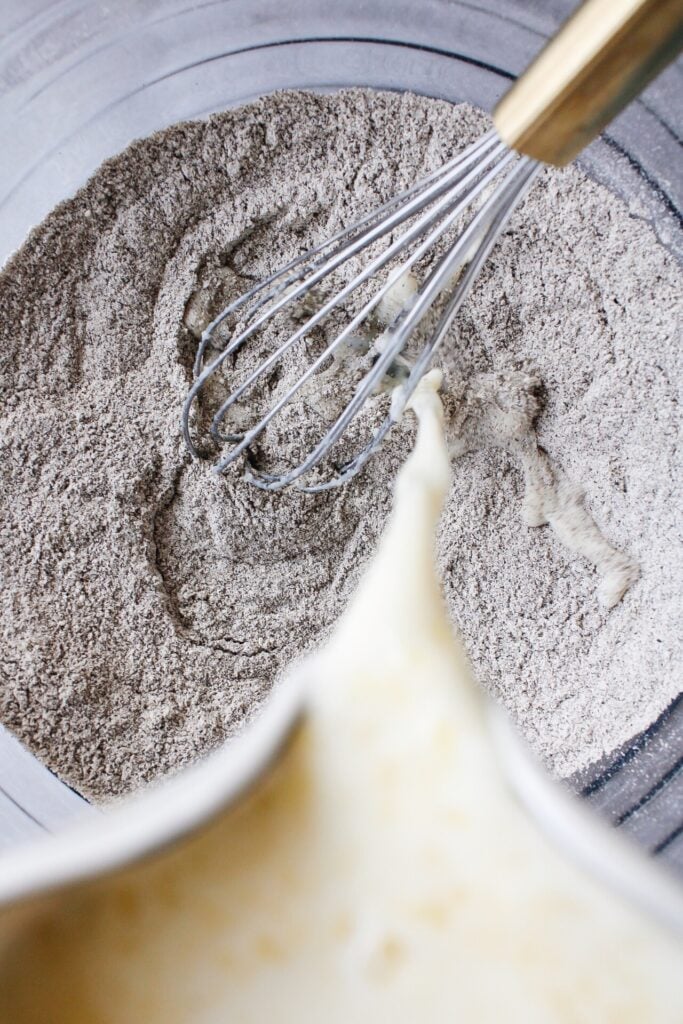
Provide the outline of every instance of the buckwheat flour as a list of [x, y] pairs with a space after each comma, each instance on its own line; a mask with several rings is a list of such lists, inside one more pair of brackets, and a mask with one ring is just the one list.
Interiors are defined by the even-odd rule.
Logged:
[[[343, 489], [318, 495], [264, 494], [232, 474], [216, 479], [207, 462], [190, 462], [180, 437], [179, 418], [196, 346], [194, 333], [223, 300], [416, 179], [482, 131], [487, 119], [480, 112], [418, 97], [356, 90], [330, 95], [283, 93], [197, 123], [178, 125], [136, 144], [101, 167], [85, 188], [47, 217], [0, 275], [1, 475], [0, 719], [65, 780], [95, 799], [118, 795], [191, 761], [233, 733], [257, 707], [282, 667], [321, 640], [345, 604], [388, 514], [392, 478], [410, 446], [413, 426], [408, 416], [362, 476]], [[677, 472], [679, 361], [676, 338], [680, 269], [648, 229], [607, 191], [571, 169], [545, 172], [511, 222], [476, 286], [442, 357], [455, 479], [439, 536], [447, 602], [482, 683], [504, 701], [540, 755], [561, 775], [585, 764], [647, 724], [679, 688], [681, 660]], [[489, 412], [534, 395], [525, 443], [495, 433]], [[562, 517], [567, 500], [606, 548], [570, 550]], [[624, 597], [597, 600], [613, 557], [626, 573]], [[293, 443], [299, 406], [281, 429], [280, 444]]]

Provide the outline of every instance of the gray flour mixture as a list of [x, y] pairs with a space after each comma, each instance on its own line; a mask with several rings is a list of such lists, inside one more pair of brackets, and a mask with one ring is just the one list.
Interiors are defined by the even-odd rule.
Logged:
[[[410, 445], [414, 425], [409, 415], [365, 473], [347, 488], [315, 496], [291, 492], [269, 497], [231, 475], [217, 480], [205, 462], [190, 462], [179, 435], [179, 411], [188, 386], [197, 330], [221, 301], [413, 181], [481, 132], [486, 118], [474, 110], [411, 96], [352, 91], [330, 96], [286, 93], [142, 140], [102, 167], [74, 199], [54, 210], [0, 275], [0, 329], [3, 366], [0, 439], [2, 584], [0, 618], [0, 718], [63, 778], [91, 797], [110, 798], [189, 762], [241, 727], [287, 662], [322, 640], [343, 607], [375, 545], [390, 505], [392, 480]], [[682, 643], [676, 623], [680, 569], [676, 532], [679, 365], [675, 337], [678, 267], [645, 226], [605, 190], [570, 170], [546, 172], [514, 217], [475, 289], [442, 360], [455, 478], [438, 540], [447, 601], [481, 682], [505, 702], [537, 750], [557, 773], [568, 773], [612, 748], [651, 720], [677, 691]], [[291, 444], [296, 426], [282, 430], [281, 444]]]

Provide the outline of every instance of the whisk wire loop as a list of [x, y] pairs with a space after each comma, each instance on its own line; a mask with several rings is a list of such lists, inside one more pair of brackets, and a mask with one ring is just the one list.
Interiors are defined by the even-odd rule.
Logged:
[[[216, 443], [233, 445], [214, 465], [215, 472], [222, 473], [243, 454], [246, 459], [244, 477], [262, 489], [277, 490], [294, 483], [303, 491], [317, 491], [340, 485], [359, 472], [400, 417], [413, 392], [454, 321], [493, 245], [541, 167], [537, 162], [525, 157], [518, 159], [492, 131], [414, 185], [321, 244], [295, 258], [222, 309], [202, 333], [194, 364], [195, 379], [187, 394], [182, 413], [182, 430], [188, 448], [195, 457], [199, 454], [190, 429], [191, 410], [209, 380], [281, 311], [295, 309], [321, 284], [374, 243], [389, 235], [387, 246], [375, 255], [273, 350], [227, 394], [212, 416], [209, 432]], [[471, 221], [437, 259], [422, 283], [384, 332], [372, 364], [339, 416], [300, 464], [280, 473], [269, 473], [253, 463], [253, 447], [260, 435], [300, 390], [389, 298], [393, 290], [454, 229], [465, 211], [479, 202]], [[406, 254], [343, 327], [254, 425], [228, 434], [222, 426], [230, 410], [299, 343], [335, 310], [341, 310], [354, 293], [402, 255]], [[363, 448], [336, 469], [331, 479], [308, 482], [301, 479], [322, 463], [370, 397], [377, 390], [438, 299], [446, 293], [446, 303], [404, 382], [394, 390], [390, 410]], [[215, 334], [231, 315], [241, 317], [240, 330], [218, 349]], [[210, 345], [217, 354], [206, 364]], [[395, 238], [396, 228], [410, 222]]]
[[[259, 300], [259, 304], [267, 302], [288, 286], [318, 265], [315, 257], [326, 259], [335, 254], [334, 246], [360, 231], [382, 216], [388, 214], [414, 196], [425, 191], [430, 184], [448, 175], [456, 169], [463, 169], [485, 155], [490, 148], [501, 143], [492, 129], [445, 164], [437, 168], [409, 187], [380, 206], [372, 210], [352, 225], [343, 228], [330, 238], [295, 258], [255, 285], [222, 310], [203, 332], [195, 359], [194, 376], [198, 376], [202, 367], [203, 355], [215, 331], [229, 315], [234, 313], [260, 292], [276, 282], [280, 282]], [[294, 273], [297, 267], [304, 267]]]
[[[255, 286], [221, 311], [203, 332], [195, 361], [195, 379], [184, 404], [182, 418], [183, 431], [186, 443], [193, 454], [198, 455], [189, 430], [189, 414], [192, 404], [207, 380], [262, 327], [284, 307], [301, 299], [322, 280], [344, 263], [454, 186], [461, 182], [469, 167], [480, 161], [478, 173], [505, 148], [495, 137], [495, 133], [489, 133], [460, 155], [378, 209], [374, 210], [350, 228], [344, 229], [331, 239], [298, 257], [286, 266]], [[202, 366], [204, 354], [218, 327], [230, 316], [276, 281], [277, 285], [258, 298], [254, 306], [250, 307], [247, 326], [225, 347], [207, 367]], [[290, 339], [289, 348], [348, 296], [352, 290], [380, 268], [372, 264], [361, 279], [355, 279], [326, 305]], [[264, 372], [284, 353], [279, 349], [264, 365]], [[394, 255], [382, 258], [381, 267]], [[257, 312], [265, 306], [265, 311], [254, 319]], [[387, 218], [377, 219], [384, 212], [388, 213]], [[245, 386], [238, 395], [244, 394]]]
[[491, 199], [490, 206], [482, 209], [456, 243], [442, 258], [425, 282], [415, 302], [393, 333], [392, 339], [339, 418], [313, 452], [297, 467], [285, 474], [269, 474], [249, 468], [247, 478], [258, 486], [268, 489], [279, 489], [290, 484], [315, 467], [342, 436], [387, 369], [404, 348], [407, 340], [438, 297], [464, 264], [464, 257], [478, 234], [482, 235], [476, 254], [467, 265], [437, 325], [412, 368], [407, 380], [400, 388], [399, 401], [392, 401], [391, 409], [367, 445], [352, 459], [339, 468], [337, 475], [328, 481], [300, 488], [305, 491], [315, 492], [331, 488], [346, 482], [359, 472], [398, 420], [470, 291], [483, 264], [509, 219], [516, 203], [523, 195], [540, 169], [540, 165], [524, 158]]
[[[462, 212], [463, 203], [458, 203], [465, 178], [430, 210], [327, 302], [253, 371], [224, 401], [213, 418], [211, 431], [216, 439], [225, 439], [217, 431], [220, 423], [231, 406], [296, 343], [306, 335], [357, 288], [371, 278], [400, 252], [436, 223], [435, 227], [410, 258], [392, 272], [380, 288], [341, 331], [284, 396], [244, 437], [234, 449], [217, 464], [217, 471], [222, 471], [242, 453], [263, 430], [279, 411], [325, 362], [333, 353], [360, 325], [378, 305], [391, 288], [436, 242], [454, 223]], [[495, 168], [478, 181], [467, 198], [467, 203], [484, 190], [499, 170]], [[244, 339], [241, 335], [217, 358], [222, 362], [232, 349]]]

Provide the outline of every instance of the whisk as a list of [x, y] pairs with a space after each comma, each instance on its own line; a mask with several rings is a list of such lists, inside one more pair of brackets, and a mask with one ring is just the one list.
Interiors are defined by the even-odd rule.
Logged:
[[[290, 326], [260, 361], [219, 400], [208, 431], [221, 452], [213, 468], [220, 474], [244, 455], [244, 478], [264, 490], [277, 490], [293, 484], [305, 491], [318, 491], [341, 485], [360, 471], [401, 417], [410, 398], [454, 322], [492, 248], [544, 164], [565, 165], [678, 53], [683, 42], [683, 0], [586, 0], [495, 108], [493, 130], [399, 195], [265, 278], [222, 310], [202, 332], [194, 365], [194, 379], [183, 406], [182, 427], [186, 445], [195, 457], [201, 454], [192, 432], [192, 409], [210, 381], [222, 383], [236, 354], [254, 344], [279, 316]], [[395, 305], [399, 292], [404, 298], [385, 331], [370, 343], [372, 362], [339, 415], [297, 465], [273, 473], [260, 467], [254, 451], [257, 440], [307, 382], [337, 359], [344, 346], [357, 343], [358, 335], [383, 306]], [[275, 394], [273, 404], [247, 427], [229, 425], [237, 407], [249, 413], [249, 393], [314, 332], [343, 313], [353, 296], [363, 295], [360, 305], [340, 330], [335, 329], [296, 380]], [[360, 450], [333, 467], [332, 474], [320, 480], [318, 471], [371, 396], [396, 379], [398, 365], [402, 368], [383, 419]], [[303, 305], [341, 275], [342, 285], [300, 323]], [[401, 287], [431, 258], [431, 264], [418, 288]], [[413, 359], [404, 358], [409, 341], [419, 338], [421, 348]], [[239, 328], [225, 337], [226, 328], [236, 321]], [[423, 338], [418, 328], [429, 325]]]

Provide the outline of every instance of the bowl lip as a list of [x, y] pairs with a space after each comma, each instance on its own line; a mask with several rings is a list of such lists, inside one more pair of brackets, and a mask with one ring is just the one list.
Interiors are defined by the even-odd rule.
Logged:
[[488, 722], [504, 775], [518, 799], [535, 823], [556, 847], [588, 875], [630, 903], [683, 941], [683, 888], [673, 872], [654, 860], [640, 845], [603, 819], [563, 782], [553, 779], [533, 754], [500, 706], [491, 704], [488, 710]]
[[311, 672], [299, 670], [286, 675], [274, 688], [252, 723], [234, 738], [192, 765], [134, 795], [76, 819], [58, 832], [10, 848], [0, 854], [0, 908], [117, 871], [127, 865], [159, 852], [213, 820], [216, 815], [242, 800], [261, 779], [266, 777], [294, 735], [304, 716], [306, 691], [310, 684]]
[[[0, 855], [0, 912], [118, 872], [133, 863], [137, 864], [210, 825], [217, 815], [239, 805], [261, 781], [265, 783], [306, 719], [307, 706], [312, 689], [321, 682], [316, 657], [302, 662], [274, 688], [257, 718], [239, 736], [199, 762], [139, 794], [65, 827], [63, 831]], [[550, 777], [501, 708], [482, 694], [481, 698], [499, 769], [526, 812], [559, 852], [607, 888], [623, 898], [678, 938], [683, 939], [683, 889], [673, 876], [649, 859], [637, 845], [619, 834], [587, 807], [562, 783]]]

